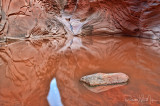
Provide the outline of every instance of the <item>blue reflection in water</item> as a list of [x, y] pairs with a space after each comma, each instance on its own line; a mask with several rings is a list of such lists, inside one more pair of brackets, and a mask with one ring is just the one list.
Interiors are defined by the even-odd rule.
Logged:
[[60, 95], [59, 91], [57, 87], [56, 79], [55, 78], [51, 81], [50, 86], [50, 90], [48, 94], [48, 97], [47, 98], [50, 105], [51, 106], [63, 106], [63, 104], [62, 104]]

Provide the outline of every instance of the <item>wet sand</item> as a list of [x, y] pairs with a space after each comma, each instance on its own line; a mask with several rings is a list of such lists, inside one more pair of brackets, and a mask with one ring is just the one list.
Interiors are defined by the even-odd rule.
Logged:
[[[1, 44], [0, 51], [0, 106], [48, 106], [49, 104], [47, 98], [50, 88], [50, 84], [52, 79], [56, 78], [57, 84], [58, 89], [60, 94], [62, 104], [65, 106], [122, 106], [128, 105], [130, 106], [149, 105], [154, 105], [152, 106], [160, 105], [160, 61], [160, 42], [155, 40], [135, 38], [136, 37], [117, 37], [111, 36], [109, 37], [97, 36], [82, 37], [82, 43], [86, 48], [75, 49], [69, 48], [62, 52], [58, 52], [59, 48], [61, 48], [64, 43], [58, 42], [54, 39], [48, 40], [24, 41], [17, 42], [13, 42], [8, 44]], [[81, 77], [89, 74], [98, 73], [98, 72], [111, 73], [117, 72], [121, 72], [125, 73], [130, 77], [129, 81], [127, 85], [115, 88], [99, 93], [95, 93], [88, 90], [83, 85], [79, 80]]]

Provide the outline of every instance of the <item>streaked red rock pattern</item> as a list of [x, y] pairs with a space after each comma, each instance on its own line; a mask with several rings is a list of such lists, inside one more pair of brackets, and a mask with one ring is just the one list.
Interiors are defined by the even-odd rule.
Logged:
[[[77, 105], [99, 105], [103, 106], [110, 105], [151, 105], [156, 106], [160, 104], [160, 75], [159, 71], [160, 61], [160, 45], [158, 40], [142, 39], [131, 37], [121, 37], [116, 35], [138, 36], [148, 38], [159, 39], [160, 19], [160, 0], [76, 0], [26, 0], [0, 0], [0, 80], [0, 105], [9, 106], [15, 105], [26, 106], [48, 106], [47, 96], [49, 91], [50, 81], [55, 77], [56, 79], [62, 102], [64, 106]], [[78, 80], [83, 76], [95, 73], [99, 73], [99, 70], [104, 73], [111, 73], [122, 72], [127, 74], [130, 78], [128, 85], [111, 89], [102, 93], [97, 94], [88, 90]], [[133, 102], [132, 99], [142, 100], [142, 97], [149, 98], [148, 101], [139, 102]], [[112, 34], [116, 36], [110, 37]], [[73, 35], [83, 35], [81, 36], [76, 36]], [[7, 40], [7, 43], [2, 41]]]
[[137, 36], [151, 38], [155, 39], [159, 39], [160, 31], [159, 32], [160, 26], [160, 1], [158, 0], [1, 0], [0, 5], [0, 11], [1, 17], [0, 28], [1, 36], [12, 36], [21, 37], [33, 35], [49, 35], [53, 36], [58, 35], [66, 35], [66, 30], [64, 22], [58, 22], [57, 17], [62, 18], [63, 14], [70, 16], [71, 20], [79, 20], [83, 25], [79, 28], [81, 29], [78, 34], [84, 35], [99, 34], [104, 35], [113, 34], [117, 34], [131, 36]]

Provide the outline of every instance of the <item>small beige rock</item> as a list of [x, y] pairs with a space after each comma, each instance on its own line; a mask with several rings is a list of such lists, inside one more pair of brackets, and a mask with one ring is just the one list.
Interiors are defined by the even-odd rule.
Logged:
[[95, 73], [97, 74], [88, 75], [81, 78], [80, 81], [81, 81], [89, 85], [89, 86], [93, 86], [106, 85], [112, 85], [124, 83], [128, 81], [129, 79], [129, 78], [126, 74], [122, 73]]

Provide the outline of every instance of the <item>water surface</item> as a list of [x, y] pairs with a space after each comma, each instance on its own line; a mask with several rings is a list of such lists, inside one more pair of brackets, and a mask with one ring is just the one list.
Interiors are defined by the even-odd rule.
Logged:
[[[117, 37], [91, 36], [86, 37], [81, 38], [83, 46], [76, 49], [76, 46], [69, 48], [64, 51], [59, 52], [59, 49], [62, 48], [64, 43], [58, 41], [54, 39], [12, 42], [8, 44], [1, 44], [0, 51], [0, 106], [47, 106], [52, 104], [56, 106], [60, 104], [66, 106], [103, 106], [110, 105], [114, 106], [127, 105], [151, 105], [155, 106], [160, 105], [160, 46], [160, 42], [155, 40], [135, 38], [133, 37]], [[121, 72], [125, 73], [130, 77], [129, 82], [127, 85], [115, 88], [99, 93], [95, 93], [86, 89], [83, 85], [79, 80], [82, 76], [90, 74], [97, 73], [97, 72], [112, 73], [117, 72]], [[55, 94], [59, 91], [58, 95]], [[56, 79], [55, 83], [54, 77]]]

